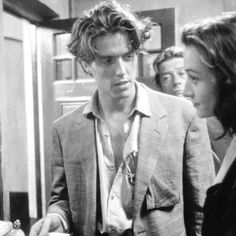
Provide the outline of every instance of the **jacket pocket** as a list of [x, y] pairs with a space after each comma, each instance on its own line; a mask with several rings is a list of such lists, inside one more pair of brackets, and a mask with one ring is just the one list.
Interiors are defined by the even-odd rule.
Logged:
[[153, 179], [151, 183], [148, 187], [146, 194], [146, 200], [147, 210], [158, 209], [162, 209], [162, 210], [166, 209], [167, 210], [173, 208], [176, 204], [180, 202], [180, 196], [178, 192], [172, 189], [168, 186], [162, 182], [154, 180]]

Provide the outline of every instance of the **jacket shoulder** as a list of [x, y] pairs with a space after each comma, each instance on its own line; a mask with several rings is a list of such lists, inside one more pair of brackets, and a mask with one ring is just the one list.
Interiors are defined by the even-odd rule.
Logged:
[[165, 109], [168, 114], [175, 113], [181, 113], [186, 116], [192, 117], [196, 115], [196, 110], [193, 105], [190, 101], [183, 97], [178, 97], [171, 95], [165, 94], [165, 93], [153, 90], [145, 86], [149, 99], [150, 104], [152, 108], [156, 108], [159, 103]]
[[76, 108], [60, 117], [56, 119], [53, 123], [53, 127], [59, 128], [62, 127], [69, 127], [67, 126], [77, 122], [83, 118], [84, 117], [86, 117], [83, 114], [84, 107], [87, 105], [85, 104], [81, 106], [77, 108]]

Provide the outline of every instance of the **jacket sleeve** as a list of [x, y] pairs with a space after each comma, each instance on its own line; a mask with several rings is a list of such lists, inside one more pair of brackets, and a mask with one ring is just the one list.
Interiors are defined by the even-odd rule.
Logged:
[[206, 195], [206, 192], [212, 183], [214, 178], [215, 174], [213, 159], [211, 151], [210, 142], [208, 134], [205, 120], [194, 116], [194, 117], [188, 128], [187, 133], [185, 144], [185, 148], [183, 168], [183, 182], [184, 204], [184, 215], [186, 227], [187, 235], [191, 236], [196, 235], [201, 235], [201, 229], [203, 218], [203, 207]]
[[64, 219], [68, 227], [68, 229], [70, 229], [71, 221], [71, 214], [69, 208], [68, 192], [66, 179], [64, 166], [63, 155], [60, 138], [57, 131], [55, 127], [54, 127], [52, 131], [52, 161], [51, 159], [52, 167], [52, 179], [51, 194], [49, 203], [48, 214], [52, 213], [56, 213], [61, 215]]

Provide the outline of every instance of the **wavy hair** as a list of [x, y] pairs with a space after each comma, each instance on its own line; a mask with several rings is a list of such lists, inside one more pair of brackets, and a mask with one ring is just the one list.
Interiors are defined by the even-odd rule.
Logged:
[[196, 22], [192, 24], [187, 24], [184, 28], [182, 34], [182, 41], [185, 46], [194, 46], [204, 58], [204, 62], [215, 75], [217, 83], [219, 98], [214, 111], [216, 116], [222, 124], [224, 131], [221, 137], [225, 135], [228, 131], [231, 135], [236, 133], [236, 15], [224, 15], [206, 19]]
[[183, 50], [179, 47], [176, 46], [172, 46], [167, 48], [160, 53], [153, 62], [153, 68], [155, 72], [155, 80], [157, 85], [160, 85], [160, 67], [162, 63], [173, 58], [183, 58]]
[[127, 34], [130, 41], [130, 45], [134, 51], [139, 52], [143, 50], [144, 42], [151, 37], [149, 32], [152, 26], [152, 23], [149, 18], [144, 18], [142, 19], [130, 12], [130, 11], [127, 5], [122, 6], [115, 1], [107, 1], [105, 2], [101, 2], [92, 9], [83, 13], [83, 15], [77, 19], [72, 28], [72, 32], [70, 41], [68, 45], [68, 48], [71, 53], [76, 56], [79, 62], [90, 63], [94, 61], [96, 56], [95, 39], [108, 33], [115, 33], [119, 32]]

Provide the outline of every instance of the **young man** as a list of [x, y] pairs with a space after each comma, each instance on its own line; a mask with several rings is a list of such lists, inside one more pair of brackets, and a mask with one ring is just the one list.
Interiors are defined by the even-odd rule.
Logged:
[[153, 68], [155, 72], [155, 78], [157, 86], [159, 87], [162, 92], [172, 95], [182, 97], [185, 85], [187, 79], [187, 75], [184, 69], [184, 65], [183, 52], [181, 48], [174, 46], [167, 48], [160, 53], [156, 58], [153, 63]]
[[141, 21], [128, 10], [114, 2], [106, 2], [98, 5], [79, 18], [74, 25], [69, 46], [70, 51], [75, 55], [85, 70], [96, 79], [97, 90], [88, 103], [56, 121], [53, 127], [53, 154], [52, 159], [53, 179], [51, 197], [47, 216], [39, 221], [32, 227], [30, 236], [38, 235], [43, 236], [52, 231], [63, 232], [72, 232], [75, 236], [111, 235], [149, 235], [154, 236], [199, 235], [202, 218], [202, 207], [205, 196], [205, 192], [213, 180], [213, 164], [210, 150], [210, 146], [205, 123], [197, 120], [194, 107], [188, 101], [156, 92], [135, 81], [136, 75], [137, 55], [143, 48], [143, 44], [148, 37], [151, 24], [147, 19]]

